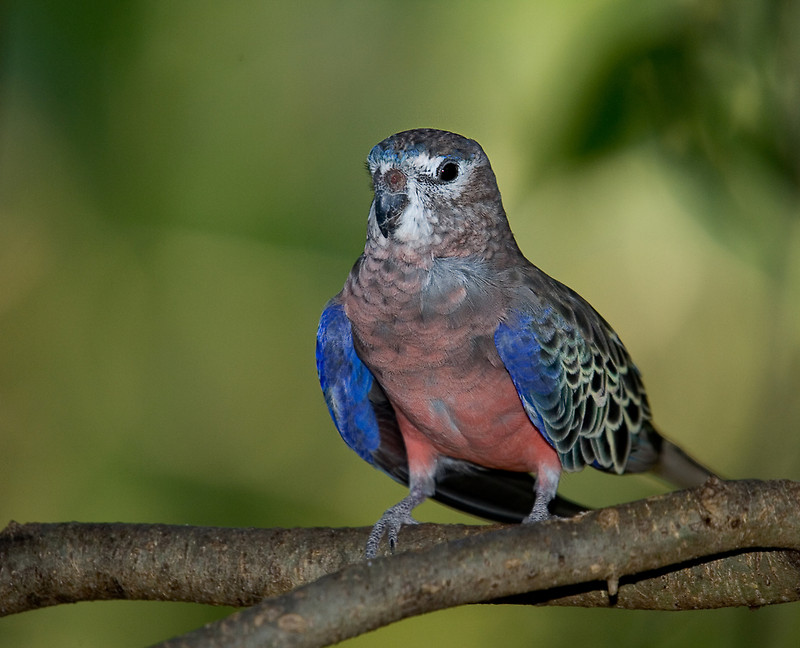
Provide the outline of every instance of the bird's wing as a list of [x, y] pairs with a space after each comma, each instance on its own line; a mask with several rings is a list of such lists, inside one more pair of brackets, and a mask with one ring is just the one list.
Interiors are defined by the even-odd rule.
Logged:
[[[366, 461], [407, 486], [409, 481], [406, 450], [392, 405], [371, 372], [358, 356], [353, 345], [351, 326], [338, 296], [329, 302], [321, 317], [317, 338], [316, 355], [318, 374], [326, 402], [337, 429], [347, 445]], [[440, 463], [433, 498], [452, 507], [477, 516], [501, 522], [519, 522], [529, 514], [533, 506], [535, 479], [529, 474], [483, 468], [467, 462], [448, 459]], [[551, 504], [551, 510], [555, 515], [568, 516], [587, 509], [557, 496]]]
[[615, 332], [587, 302], [572, 290], [531, 266], [514, 296], [511, 308], [497, 328], [494, 338], [498, 352], [515, 385], [528, 416], [559, 455], [564, 469], [577, 471], [585, 465], [616, 473], [645, 471], [657, 460], [660, 438], [650, 424], [650, 410], [639, 372]]
[[380, 444], [380, 428], [375, 409], [369, 395], [375, 383], [373, 375], [356, 354], [353, 343], [351, 325], [337, 296], [330, 301], [322, 313], [318, 330], [316, 348], [316, 360], [319, 379], [330, 414], [340, 434], [349, 447], [369, 463], [374, 463], [373, 457]]

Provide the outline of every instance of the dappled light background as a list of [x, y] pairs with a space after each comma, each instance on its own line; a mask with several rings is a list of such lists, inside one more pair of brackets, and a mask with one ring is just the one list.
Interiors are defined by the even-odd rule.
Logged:
[[[613, 0], [478, 3], [322, 2], [61, 2], [5, 2], [0, 25], [0, 521], [114, 521], [247, 526], [370, 525], [405, 492], [345, 448], [328, 417], [314, 371], [314, 338], [319, 315], [362, 249], [371, 194], [362, 163], [373, 144], [398, 130], [427, 126], [454, 130], [480, 141], [493, 163], [513, 229], [530, 260], [584, 294], [617, 329], [643, 372], [657, 421], [666, 434], [727, 477], [800, 478], [800, 39], [800, 11], [793, 1]], [[665, 613], [474, 606], [409, 620], [349, 642], [347, 646], [481, 646], [666, 645], [797, 646], [800, 618], [796, 605], [759, 610]], [[230, 612], [178, 603], [83, 603], [0, 619], [1, 646], [144, 646]], [[665, 486], [641, 477], [614, 478], [589, 471], [563, 479], [562, 493], [596, 506], [661, 492]], [[441, 506], [427, 503], [418, 513], [426, 521], [469, 521]]]

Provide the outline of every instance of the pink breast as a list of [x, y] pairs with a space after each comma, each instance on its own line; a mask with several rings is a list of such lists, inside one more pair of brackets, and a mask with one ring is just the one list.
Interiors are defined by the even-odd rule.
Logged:
[[418, 460], [425, 463], [441, 455], [469, 461], [482, 466], [524, 472], [538, 472], [542, 467], [561, 468], [558, 456], [527, 416], [514, 386], [505, 369], [491, 366], [480, 372], [476, 370], [460, 375], [451, 369], [440, 368], [434, 380], [418, 375], [406, 375], [402, 385], [384, 384], [397, 412], [401, 431], [405, 440], [410, 463]]

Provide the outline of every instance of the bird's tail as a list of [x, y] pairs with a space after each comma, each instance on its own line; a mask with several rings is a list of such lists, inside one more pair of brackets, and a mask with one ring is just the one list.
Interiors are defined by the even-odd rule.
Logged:
[[678, 446], [665, 438], [648, 422], [641, 432], [640, 442], [631, 453], [625, 472], [643, 472], [648, 471], [680, 488], [693, 488], [701, 485], [711, 477], [718, 477], [714, 472], [691, 457]]
[[705, 466], [696, 461], [675, 444], [662, 437], [662, 445], [658, 460], [652, 469], [653, 473], [675, 485], [682, 488], [693, 488], [701, 485], [710, 478], [718, 476]]

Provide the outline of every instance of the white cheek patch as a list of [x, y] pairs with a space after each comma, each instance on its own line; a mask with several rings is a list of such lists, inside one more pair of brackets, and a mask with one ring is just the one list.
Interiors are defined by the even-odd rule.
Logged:
[[434, 228], [438, 221], [434, 214], [424, 205], [418, 183], [412, 180], [408, 186], [407, 194], [408, 198], [408, 204], [404, 210], [399, 216], [399, 224], [394, 233], [395, 239], [408, 243], [420, 243], [429, 242], [433, 236]]

